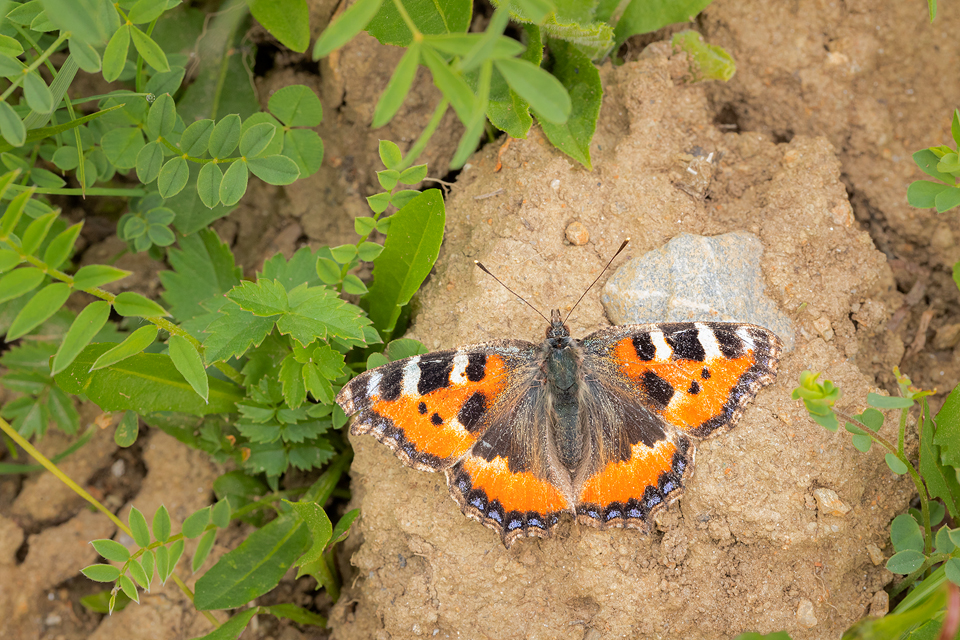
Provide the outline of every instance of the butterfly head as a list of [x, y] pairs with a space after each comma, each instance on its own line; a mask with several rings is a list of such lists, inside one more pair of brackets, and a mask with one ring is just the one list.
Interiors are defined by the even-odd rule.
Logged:
[[546, 334], [547, 340], [556, 339], [569, 338], [570, 332], [568, 328], [561, 319], [560, 310], [554, 309], [551, 313], [550, 325], [547, 329]]

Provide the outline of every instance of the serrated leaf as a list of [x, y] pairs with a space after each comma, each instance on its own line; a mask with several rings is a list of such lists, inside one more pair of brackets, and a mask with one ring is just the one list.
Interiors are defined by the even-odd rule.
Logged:
[[[296, 562], [297, 567], [320, 560], [332, 534], [333, 526], [324, 510], [314, 502], [292, 502], [284, 500], [284, 502], [292, 507], [297, 516], [306, 524], [311, 536], [312, 542], [310, 547]], [[303, 575], [301, 570], [296, 577]]]
[[362, 328], [370, 323], [359, 308], [342, 300], [332, 291], [324, 287], [309, 287], [302, 285], [289, 292], [289, 311], [283, 314], [277, 322], [277, 327], [281, 334], [290, 335], [303, 346], [308, 345], [318, 338], [339, 337], [361, 340], [365, 337]]
[[233, 255], [227, 245], [223, 243], [214, 231], [206, 229], [179, 240], [179, 249], [168, 250], [167, 259], [173, 270], [160, 272], [159, 276], [163, 289], [162, 297], [174, 317], [182, 323], [206, 313], [207, 309], [202, 306], [205, 301], [218, 298], [240, 283], [241, 269], [235, 264]]
[[204, 357], [207, 365], [244, 354], [252, 346], [259, 346], [275, 325], [275, 317], [259, 317], [241, 308], [235, 303], [231, 301], [220, 308], [220, 315], [206, 329], [207, 336], [204, 341]]

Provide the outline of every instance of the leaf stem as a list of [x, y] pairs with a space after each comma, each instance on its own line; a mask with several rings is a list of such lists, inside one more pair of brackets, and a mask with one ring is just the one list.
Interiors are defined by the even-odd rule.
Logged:
[[59, 46], [70, 37], [71, 33], [68, 31], [63, 33], [51, 45], [18, 76], [11, 80], [11, 84], [0, 96], [0, 101], [5, 101], [21, 83], [23, 79], [28, 73], [32, 73], [38, 67], [46, 61], [49, 56], [56, 51]]
[[423, 34], [418, 29], [403, 4], [400, 0], [393, 0], [393, 3], [401, 17], [410, 31], [415, 42], [423, 42]]

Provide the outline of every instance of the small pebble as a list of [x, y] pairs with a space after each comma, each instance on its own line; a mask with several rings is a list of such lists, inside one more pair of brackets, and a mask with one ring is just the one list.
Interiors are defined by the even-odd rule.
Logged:
[[565, 231], [565, 234], [567, 241], [576, 246], [581, 246], [586, 244], [589, 240], [589, 233], [585, 226], [577, 220], [568, 225]]
[[876, 545], [872, 543], [868, 543], [865, 547], [869, 555], [871, 562], [876, 566], [881, 565], [886, 560], [880, 548]]
[[811, 628], [817, 625], [818, 620], [814, 614], [814, 608], [813, 604], [810, 600], [804, 599], [799, 602], [797, 613], [796, 615], [798, 623], [805, 628]]
[[835, 491], [825, 488], [816, 488], [814, 493], [820, 513], [843, 517], [852, 509], [843, 502]]

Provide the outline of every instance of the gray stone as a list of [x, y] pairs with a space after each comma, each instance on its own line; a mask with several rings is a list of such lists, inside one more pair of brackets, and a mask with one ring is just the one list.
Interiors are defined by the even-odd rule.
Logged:
[[705, 321], [742, 322], [757, 324], [773, 331], [782, 339], [788, 352], [794, 346], [794, 331], [790, 319], [765, 295], [760, 263], [762, 248], [759, 238], [747, 232], [732, 232], [714, 237], [697, 236], [684, 233], [677, 236], [660, 249], [651, 251], [624, 264], [606, 283], [602, 300], [609, 319], [616, 324]]

